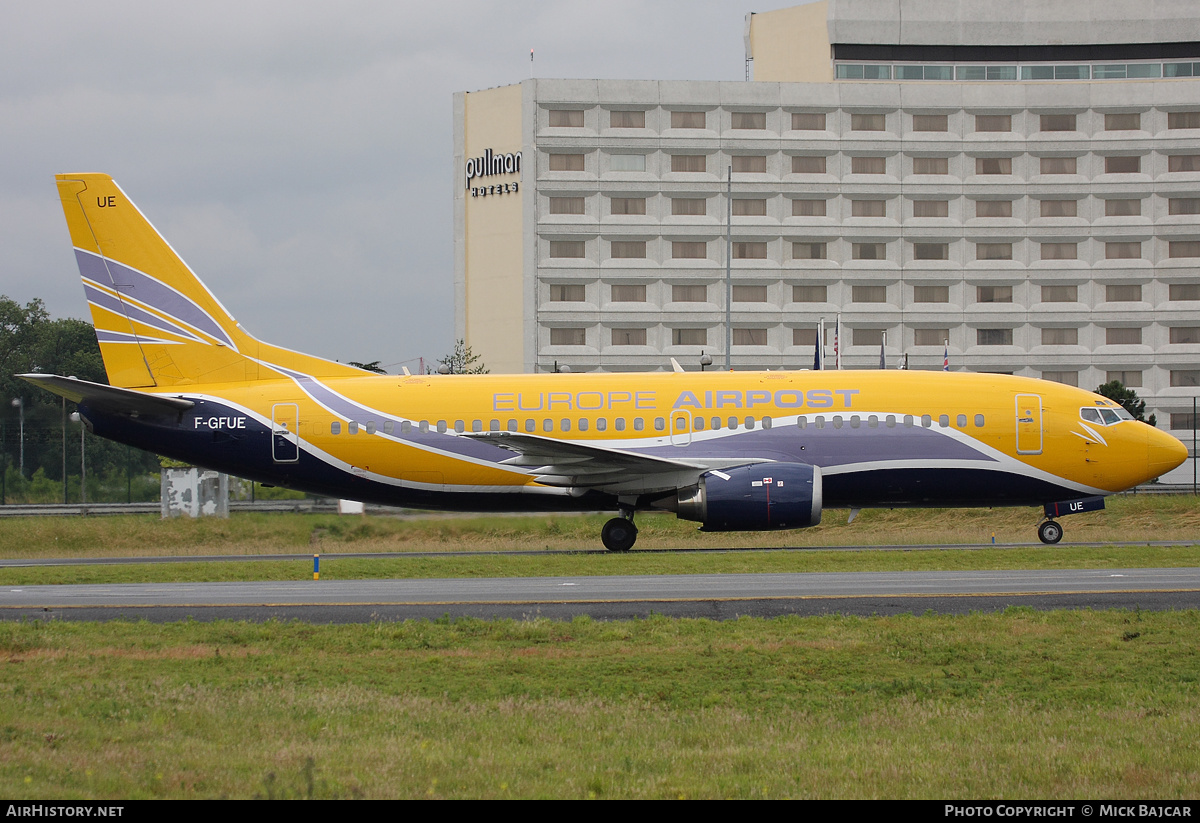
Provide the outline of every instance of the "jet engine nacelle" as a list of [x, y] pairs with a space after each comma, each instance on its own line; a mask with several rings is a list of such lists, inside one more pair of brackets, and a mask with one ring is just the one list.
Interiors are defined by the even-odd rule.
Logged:
[[697, 485], [678, 491], [676, 512], [678, 517], [700, 522], [704, 531], [768, 530], [806, 527], [820, 524], [822, 508], [822, 479], [819, 467], [806, 464], [782, 463], [762, 463], [722, 470], [713, 470], [702, 475]]

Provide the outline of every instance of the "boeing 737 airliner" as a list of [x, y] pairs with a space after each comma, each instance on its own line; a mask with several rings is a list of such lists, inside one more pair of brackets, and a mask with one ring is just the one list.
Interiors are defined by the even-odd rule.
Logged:
[[1117, 403], [1084, 390], [1027, 378], [981, 374], [899, 371], [702, 372], [453, 376], [382, 376], [261, 342], [245, 332], [110, 178], [102, 174], [63, 174], [57, 183], [110, 386], [40, 373], [22, 377], [77, 403], [89, 429], [104, 437], [258, 481], [338, 497], [402, 506], [467, 510], [616, 510], [601, 536], [609, 550], [627, 551], [636, 540], [635, 511], [667, 509], [710, 530], [766, 530], [818, 524], [824, 507], [1044, 505], [1040, 539], [1055, 543], [1063, 536], [1056, 515], [1102, 507], [1102, 497], [1157, 477], [1184, 462], [1187, 449], [1176, 439], [1132, 418]]

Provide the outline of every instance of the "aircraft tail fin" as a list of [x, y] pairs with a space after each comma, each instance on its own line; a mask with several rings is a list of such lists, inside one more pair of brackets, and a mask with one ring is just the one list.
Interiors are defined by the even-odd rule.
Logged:
[[355, 368], [261, 343], [244, 330], [107, 174], [57, 174], [57, 184], [110, 385], [132, 388], [162, 387], [277, 379], [288, 370], [323, 376], [359, 374]]

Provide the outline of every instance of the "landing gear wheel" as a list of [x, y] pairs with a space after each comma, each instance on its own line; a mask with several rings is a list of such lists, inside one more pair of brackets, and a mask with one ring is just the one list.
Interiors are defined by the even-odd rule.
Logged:
[[622, 517], [618, 517], [607, 521], [602, 530], [602, 542], [606, 549], [613, 552], [624, 552], [630, 550], [635, 543], [638, 531], [636, 525], [630, 520]]
[[1039, 539], [1046, 544], [1057, 544], [1061, 539], [1063, 535], [1063, 529], [1061, 525], [1055, 521], [1048, 520], [1041, 523], [1038, 528]]

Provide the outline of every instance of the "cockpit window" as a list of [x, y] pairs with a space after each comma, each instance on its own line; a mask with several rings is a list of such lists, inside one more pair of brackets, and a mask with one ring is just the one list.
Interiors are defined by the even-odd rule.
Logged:
[[1135, 419], [1123, 408], [1107, 408], [1085, 407], [1080, 410], [1080, 416], [1084, 421], [1098, 425], [1113, 425], [1124, 420], [1130, 420]]

